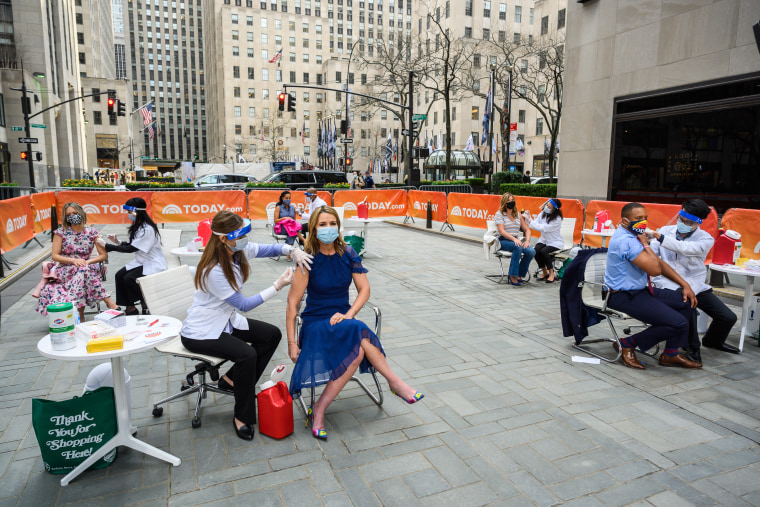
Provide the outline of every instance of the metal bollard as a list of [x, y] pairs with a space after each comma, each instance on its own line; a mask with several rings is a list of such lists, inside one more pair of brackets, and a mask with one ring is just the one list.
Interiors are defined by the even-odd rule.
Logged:
[[432, 226], [432, 207], [431, 200], [428, 200], [427, 203], [426, 227], [426, 228], [431, 230]]
[[56, 206], [54, 204], [51, 208], [51, 229], [50, 233], [51, 237], [51, 241], [53, 240], [54, 236], [54, 232], [58, 227], [58, 222]]

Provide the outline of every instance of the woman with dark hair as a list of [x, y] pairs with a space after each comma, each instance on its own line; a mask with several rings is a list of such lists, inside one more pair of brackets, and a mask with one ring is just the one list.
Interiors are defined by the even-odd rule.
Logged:
[[542, 212], [532, 221], [528, 212], [524, 218], [531, 228], [541, 233], [540, 241], [535, 245], [535, 260], [542, 272], [543, 276], [536, 279], [543, 280], [547, 283], [552, 283], [555, 279], [555, 275], [551, 259], [550, 254], [564, 248], [564, 241], [561, 235], [561, 227], [563, 216], [560, 208], [563, 204], [557, 199], [550, 198], [542, 207]]
[[288, 245], [249, 243], [247, 236], [251, 230], [250, 223], [231, 211], [223, 210], [216, 214], [211, 223], [211, 236], [200, 259], [194, 279], [196, 288], [193, 301], [181, 330], [181, 342], [190, 351], [230, 360], [235, 364], [218, 382], [219, 388], [233, 391], [235, 400], [233, 424], [238, 437], [247, 440], [253, 439], [253, 426], [256, 421], [256, 400], [255, 387], [281, 339], [281, 331], [275, 326], [264, 322], [245, 318], [235, 311], [248, 312], [276, 295], [278, 291], [292, 282], [294, 268], [288, 268], [272, 285], [256, 295], [247, 297], [242, 294], [242, 289], [250, 274], [249, 259], [290, 254], [301, 269], [309, 269], [312, 256]]
[[[324, 421], [325, 411], [359, 367], [365, 373], [372, 366], [387, 379], [391, 392], [410, 404], [418, 402], [425, 396], [409, 386], [394, 373], [388, 363], [378, 337], [363, 322], [353, 319], [369, 298], [370, 288], [366, 273], [356, 252], [344, 242], [339, 233], [340, 220], [335, 208], [324, 206], [312, 212], [309, 224], [310, 231], [304, 250], [314, 256], [312, 270], [308, 273], [296, 273], [287, 301], [286, 324], [289, 356], [296, 363], [291, 377], [290, 392], [295, 397], [300, 397], [302, 388], [314, 384], [327, 386], [308, 414], [313, 437], [323, 440], [327, 438]], [[303, 323], [299, 344], [295, 335], [295, 321], [299, 305], [307, 288], [306, 308], [302, 314]], [[353, 283], [358, 293], [352, 305], [349, 301], [349, 287]]]
[[[289, 245], [293, 245], [297, 237], [302, 244], [304, 239], [300, 231], [302, 226], [296, 221], [297, 213], [295, 207], [291, 202], [291, 192], [287, 190], [281, 193], [275, 207], [274, 216], [274, 222], [275, 232], [279, 234], [286, 234], [285, 244]], [[286, 256], [290, 261], [290, 255]]]
[[[502, 195], [499, 209], [493, 217], [498, 230], [501, 249], [512, 252], [507, 281], [512, 285], [519, 286], [526, 282], [525, 278], [528, 272], [530, 263], [535, 255], [535, 251], [530, 245], [531, 234], [525, 218], [518, 212], [514, 195], [508, 192]], [[525, 235], [523, 241], [519, 237], [521, 230]]]
[[[109, 240], [116, 244], [107, 244], [101, 239], [107, 252], [135, 253], [134, 259], [121, 268], [115, 275], [116, 297], [117, 304], [124, 306], [126, 315], [135, 315], [140, 314], [135, 305], [143, 297], [137, 282], [138, 278], [167, 270], [167, 264], [162, 252], [160, 235], [157, 226], [146, 212], [147, 205], [144, 199], [137, 197], [129, 199], [123, 206], [128, 218], [132, 223], [128, 229], [128, 242], [119, 242], [117, 235], [108, 235]], [[147, 313], [147, 309], [143, 303], [143, 313]]]

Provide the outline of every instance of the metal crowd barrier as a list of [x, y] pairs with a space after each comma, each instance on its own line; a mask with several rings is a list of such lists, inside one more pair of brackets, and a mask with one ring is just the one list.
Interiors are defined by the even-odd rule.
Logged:
[[30, 195], [39, 191], [35, 187], [16, 186], [0, 186], [0, 200], [9, 199], [26, 195]]
[[61, 191], [115, 191], [119, 190], [115, 188], [101, 187], [44, 187], [42, 192], [52, 191], [56, 192]]
[[472, 187], [468, 184], [460, 184], [456, 185], [421, 185], [419, 188], [420, 191], [426, 191], [443, 192], [447, 194], [452, 192], [459, 193], [473, 193]]

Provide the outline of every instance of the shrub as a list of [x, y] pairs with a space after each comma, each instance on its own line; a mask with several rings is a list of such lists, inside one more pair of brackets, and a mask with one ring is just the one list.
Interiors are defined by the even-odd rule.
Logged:
[[194, 188], [193, 184], [188, 182], [186, 183], [169, 183], [149, 181], [140, 181], [136, 182], [125, 183], [126, 188], [132, 191], [145, 188], [151, 189], [172, 188], [186, 188], [190, 189]]
[[15, 182], [0, 182], [0, 186], [7, 187], [17, 187], [19, 183]]
[[500, 193], [503, 194], [509, 192], [517, 196], [555, 197], [557, 193], [557, 184], [541, 184], [505, 183], [500, 185]]
[[348, 183], [326, 183], [323, 188], [348, 189], [351, 187]]
[[478, 186], [482, 187], [485, 183], [485, 179], [483, 178], [469, 178], [469, 179], [465, 181], [470, 184], [472, 186]]
[[65, 179], [62, 184], [63, 187], [82, 187], [105, 188], [113, 188], [113, 185], [103, 183], [99, 183], [93, 180], [85, 179], [78, 179], [74, 180], [70, 179]]
[[246, 184], [246, 188], [282, 188], [287, 187], [287, 184], [280, 182], [258, 182], [254, 183], [250, 182]]

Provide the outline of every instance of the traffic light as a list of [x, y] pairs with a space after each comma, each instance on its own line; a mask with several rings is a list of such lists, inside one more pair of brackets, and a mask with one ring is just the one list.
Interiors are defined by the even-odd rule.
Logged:
[[22, 151], [20, 154], [21, 159], [24, 160], [29, 160], [31, 157], [29, 152], [27, 151]]
[[114, 113], [114, 107], [116, 100], [116, 99], [110, 97], [107, 99], [108, 109], [108, 115], [113, 117]]
[[352, 165], [352, 159], [349, 155], [348, 157], [345, 157], [345, 167], [348, 167]]
[[42, 161], [42, 153], [40, 152], [35, 152], [35, 157], [37, 161]]
[[125, 107], [126, 107], [124, 102], [120, 100], [117, 100], [117, 116], [126, 116], [126, 114]]
[[291, 112], [295, 112], [296, 110], [296, 97], [295, 93], [293, 94], [288, 94], [288, 98], [287, 111]]
[[340, 133], [345, 136], [346, 134], [347, 136], [347, 120], [341, 120], [340, 123]]
[[286, 97], [287, 95], [283, 92], [281, 92], [278, 97], [279, 103], [279, 111], [285, 111], [285, 105]]

